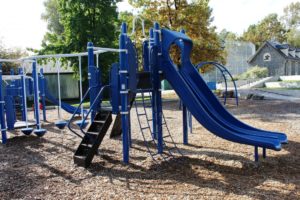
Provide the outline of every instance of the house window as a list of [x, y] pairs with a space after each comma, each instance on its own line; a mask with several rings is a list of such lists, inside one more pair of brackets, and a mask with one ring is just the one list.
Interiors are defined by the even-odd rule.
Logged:
[[266, 53], [263, 55], [263, 59], [266, 63], [267, 62], [271, 61], [271, 57], [270, 53]]

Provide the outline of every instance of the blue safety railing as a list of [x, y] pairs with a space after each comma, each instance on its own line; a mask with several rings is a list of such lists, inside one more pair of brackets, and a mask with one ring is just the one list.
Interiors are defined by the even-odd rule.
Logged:
[[[97, 101], [99, 97], [101, 97], [102, 94], [105, 89], [110, 87], [110, 85], [106, 85], [102, 87], [96, 97], [91, 106], [90, 104], [90, 107], [93, 108], [94, 105]], [[93, 110], [93, 109], [89, 109], [88, 113], [86, 114], [81, 124], [80, 129], [83, 134], [87, 134], [86, 133], [83, 129], [85, 128], [81, 125], [85, 124], [85, 122], [87, 119], [89, 115]], [[92, 118], [91, 120], [93, 120]]]
[[[68, 123], [68, 127], [70, 131], [76, 135], [81, 138], [84, 138], [76, 132], [76, 131], [71, 128], [71, 123], [73, 120], [75, 116], [79, 109], [81, 109], [81, 107], [83, 103], [88, 95], [91, 89], [98, 87], [99, 86], [92, 86], [94, 87], [89, 87], [85, 94], [84, 95], [81, 101], [76, 109], [72, 115]], [[81, 123], [80, 127], [81, 127], [83, 123]], [[100, 90], [99, 94], [101, 92]], [[82, 112], [81, 114], [83, 114]]]

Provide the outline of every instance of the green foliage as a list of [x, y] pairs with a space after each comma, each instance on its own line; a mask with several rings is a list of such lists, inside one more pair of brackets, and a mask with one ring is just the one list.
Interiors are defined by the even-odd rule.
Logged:
[[255, 66], [250, 68], [245, 72], [236, 77], [239, 80], [254, 79], [267, 77], [268, 75], [268, 69], [265, 67], [263, 67]]
[[[44, 19], [48, 22], [48, 31], [44, 37], [42, 44], [42, 48], [38, 54], [68, 53], [77, 52], [85, 52], [86, 48], [87, 42], [92, 41], [95, 46], [110, 47], [118, 47], [118, 33], [117, 29], [118, 21], [118, 14], [116, 10], [116, 6], [117, 0], [103, 0], [105, 1], [93, 0], [86, 1], [78, 0], [49, 0], [45, 2], [46, 10], [42, 17]], [[100, 54], [100, 65], [105, 79], [107, 80], [109, 66], [115, 61], [117, 56], [116, 54], [107, 53], [105, 54]], [[75, 71], [78, 71], [78, 58], [70, 59], [72, 66]], [[86, 78], [87, 64], [87, 59], [83, 58], [83, 72]]]
[[284, 14], [281, 18], [287, 28], [296, 28], [300, 26], [300, 2], [294, 2], [296, 3], [291, 3], [291, 4], [284, 8]]
[[[5, 59], [16, 59], [27, 56], [27, 53], [23, 50], [18, 48], [10, 49], [5, 47], [1, 41], [0, 42], [0, 58]], [[2, 70], [4, 74], [8, 74], [10, 73], [10, 69], [16, 69], [19, 65], [15, 63], [3, 63], [2, 68]]]
[[269, 40], [274, 39], [280, 42], [282, 42], [286, 41], [286, 29], [285, 29], [283, 24], [278, 20], [278, 15], [273, 13], [274, 14], [270, 14], [257, 24], [250, 25], [247, 30], [248, 31], [244, 32], [242, 38], [243, 40], [251, 42], [255, 44], [256, 48], [260, 47], [265, 41]]
[[238, 36], [234, 33], [226, 30], [227, 29], [222, 29], [220, 33], [218, 35], [221, 41], [225, 42], [226, 41], [234, 41], [238, 40]]
[[292, 30], [291, 28], [287, 34], [287, 40], [288, 44], [290, 44], [296, 47], [300, 47], [300, 30], [298, 30], [294, 28], [292, 28]]
[[[176, 0], [168, 0], [164, 1], [152, 0], [129, 0], [129, 3], [136, 8], [140, 10], [140, 16], [146, 20], [146, 28], [152, 26], [154, 21], [156, 21], [163, 27], [164, 27], [179, 31], [180, 29], [184, 29], [186, 33], [193, 41], [194, 45], [191, 57], [193, 63], [198, 63], [205, 60], [215, 60], [224, 62], [224, 53], [214, 27], [210, 25], [213, 20], [212, 15], [212, 10], [209, 6], [209, 0], [196, 0], [190, 1], [184, 0], [180, 1]], [[173, 56], [175, 57], [179, 57], [178, 51], [174, 49]]]
[[286, 27], [288, 31], [287, 36], [287, 42], [292, 45], [295, 46], [300, 47], [300, 2], [294, 2], [296, 3], [291, 3], [291, 4], [284, 8], [284, 14], [281, 18]]

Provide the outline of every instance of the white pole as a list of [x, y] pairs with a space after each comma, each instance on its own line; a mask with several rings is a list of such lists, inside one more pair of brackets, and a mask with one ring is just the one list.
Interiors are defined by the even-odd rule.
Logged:
[[61, 95], [60, 80], [60, 61], [58, 58], [56, 61], [57, 74], [58, 90], [58, 98], [59, 102], [58, 113], [59, 120], [61, 120], [61, 111], [60, 113], [61, 105]]
[[27, 100], [26, 87], [26, 83], [25, 78], [26, 78], [24, 63], [22, 63], [22, 71], [23, 75], [22, 73], [23, 79], [23, 85], [24, 99], [25, 99], [24, 104], [25, 114], [25, 118], [26, 128], [28, 128], [28, 124], [27, 111]]
[[[81, 56], [78, 57], [79, 61], [79, 74], [80, 78], [79, 76], [80, 80], [80, 102], [81, 102], [83, 97], [82, 96], [82, 67]], [[84, 117], [83, 108], [83, 103], [81, 106], [81, 110], [82, 122]]]

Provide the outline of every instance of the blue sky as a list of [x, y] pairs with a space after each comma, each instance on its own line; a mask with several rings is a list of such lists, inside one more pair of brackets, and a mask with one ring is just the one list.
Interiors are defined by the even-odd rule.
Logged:
[[[17, 47], [24, 48], [28, 47], [39, 48], [43, 37], [47, 29], [46, 26], [46, 22], [42, 21], [40, 16], [44, 9], [43, 4], [43, 0], [0, 0], [0, 38], [7, 47]], [[292, 2], [296, 2], [300, 0], [223, 0], [211, 0], [210, 5], [213, 9], [214, 20], [213, 25], [217, 26], [217, 30], [219, 31], [225, 28], [236, 33], [241, 34], [249, 25], [257, 22], [270, 13], [277, 13], [281, 16], [284, 7]], [[128, 3], [125, 1], [118, 5], [120, 11], [133, 10]]]

